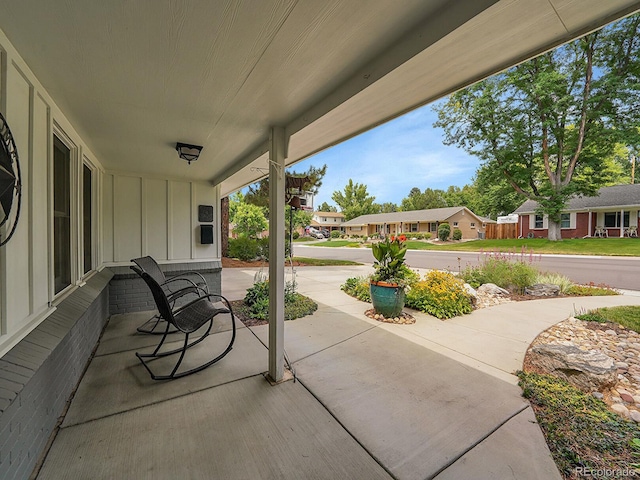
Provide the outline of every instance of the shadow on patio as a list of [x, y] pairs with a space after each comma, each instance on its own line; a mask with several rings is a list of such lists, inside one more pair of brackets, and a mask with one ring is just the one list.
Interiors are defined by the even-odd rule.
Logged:
[[[313, 282], [318, 302], [333, 294], [332, 307], [321, 303], [313, 316], [286, 323], [285, 345], [297, 379], [271, 387], [262, 374], [267, 368], [267, 349], [260, 339], [268, 334], [267, 326], [239, 329], [234, 349], [223, 360], [201, 372], [175, 381], [154, 382], [133, 353], [157, 342], [158, 338], [136, 334], [135, 329], [150, 313], [118, 315], [111, 317], [95, 356], [83, 378], [40, 473], [38, 479], [85, 478], [291, 478], [358, 478], [439, 479], [480, 478], [560, 478], [527, 402], [521, 398], [519, 387], [398, 336], [355, 312], [362, 307], [338, 295], [326, 269], [323, 277]], [[211, 345], [229, 333], [223, 328], [189, 353], [210, 355]], [[250, 279], [251, 272], [235, 272]]]

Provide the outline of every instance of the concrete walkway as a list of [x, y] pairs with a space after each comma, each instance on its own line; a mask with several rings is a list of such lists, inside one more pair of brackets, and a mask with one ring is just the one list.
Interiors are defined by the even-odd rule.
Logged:
[[[271, 388], [262, 375], [267, 369], [267, 326], [239, 329], [235, 347], [221, 362], [197, 374], [170, 382], [152, 382], [133, 352], [150, 348], [158, 338], [135, 334], [135, 328], [148, 314], [121, 315], [112, 317], [38, 477], [42, 479], [81, 478], [265, 478], [302, 478], [493, 479], [497, 478], [546, 479], [560, 478], [529, 405], [521, 396], [512, 372], [520, 367], [527, 347], [538, 333], [578, 309], [621, 304], [640, 304], [639, 296], [547, 300], [505, 304], [444, 322], [417, 312], [414, 326], [380, 324], [363, 315], [368, 306], [338, 291], [344, 279], [369, 272], [369, 267], [302, 267], [297, 269], [298, 290], [320, 303], [315, 315], [286, 323], [285, 348], [297, 379]], [[227, 269], [223, 270], [223, 295], [239, 300], [253, 281], [255, 270]], [[229, 336], [228, 328], [223, 325], [203, 343], [189, 350], [190, 357], [208, 355]]]

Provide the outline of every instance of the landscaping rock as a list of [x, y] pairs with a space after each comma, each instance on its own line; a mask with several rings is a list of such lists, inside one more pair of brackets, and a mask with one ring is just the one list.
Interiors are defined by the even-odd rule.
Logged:
[[640, 423], [640, 412], [636, 410], [631, 410], [629, 411], [631, 419], [638, 423]]
[[508, 296], [510, 295], [508, 291], [492, 283], [488, 283], [486, 284], [482, 284], [479, 288], [478, 286], [477, 292], [479, 293], [496, 296]]
[[630, 412], [628, 408], [621, 404], [615, 404], [611, 406], [611, 409], [625, 418], [629, 418], [630, 416]]
[[529, 359], [531, 366], [541, 371], [564, 379], [573, 385], [587, 392], [598, 391], [614, 386], [617, 380], [617, 371], [613, 359], [603, 353], [594, 351], [588, 352], [582, 350], [573, 345], [543, 344], [532, 348], [529, 353]]
[[478, 298], [478, 296], [476, 290], [467, 283], [464, 283], [464, 288], [471, 301], [472, 305], [475, 306], [477, 302]]
[[526, 287], [524, 291], [525, 295], [529, 295], [539, 297], [547, 297], [558, 296], [560, 292], [560, 288], [558, 285], [550, 284], [534, 284], [533, 286]]

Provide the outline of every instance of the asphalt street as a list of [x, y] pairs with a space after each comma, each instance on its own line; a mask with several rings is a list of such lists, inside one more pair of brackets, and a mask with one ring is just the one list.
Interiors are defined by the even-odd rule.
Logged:
[[[565, 275], [576, 283], [586, 284], [592, 282], [596, 284], [604, 284], [616, 288], [634, 290], [640, 290], [640, 257], [590, 256], [568, 255], [524, 255], [516, 254], [515, 258], [530, 262], [541, 270], [560, 273]], [[409, 250], [406, 259], [408, 265], [416, 268], [447, 269], [451, 271], [457, 271], [469, 265], [476, 265], [481, 262], [484, 254], [467, 252], [454, 252], [419, 250]], [[366, 264], [374, 262], [371, 250], [367, 248], [353, 248], [343, 247], [333, 248], [296, 244], [294, 246], [294, 255], [313, 258], [338, 259], [350, 260]]]

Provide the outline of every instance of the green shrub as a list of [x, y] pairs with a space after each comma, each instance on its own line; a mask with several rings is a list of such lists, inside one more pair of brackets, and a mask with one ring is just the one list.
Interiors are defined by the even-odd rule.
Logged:
[[450, 318], [460, 315], [469, 313], [473, 310], [470, 299], [466, 292], [463, 283], [451, 273], [433, 270], [425, 275], [424, 280], [418, 282], [413, 285], [406, 294], [405, 301], [406, 306], [429, 314], [441, 319]]
[[470, 266], [461, 271], [460, 276], [474, 288], [478, 288], [481, 284], [490, 283], [495, 284], [510, 291], [522, 294], [525, 288], [535, 283], [538, 275], [538, 270], [528, 262], [521, 260], [515, 260], [503, 255], [490, 255], [485, 257], [479, 266]]
[[[268, 319], [269, 313], [269, 282], [258, 282], [248, 289], [244, 299], [245, 306], [248, 314], [253, 318], [263, 320]], [[311, 314], [317, 309], [317, 305], [312, 299], [295, 292], [295, 283], [287, 282], [285, 285], [285, 304], [284, 308], [285, 320], [291, 320]]]
[[427, 239], [427, 240], [432, 238], [432, 237], [431, 233], [427, 233], [423, 234], [422, 238]]
[[338, 230], [332, 230], [330, 234], [330, 238], [336, 239], [341, 237], [341, 232]]
[[462, 231], [458, 228], [454, 228], [452, 237], [454, 241], [455, 240], [461, 240], [462, 238]]
[[300, 233], [297, 231], [293, 231], [292, 236], [294, 240], [298, 239], [300, 237]]
[[370, 303], [371, 302], [369, 286], [370, 282], [370, 276], [364, 276], [360, 277], [352, 277], [347, 279], [344, 284], [340, 287], [342, 291], [353, 297], [358, 299], [358, 300]]
[[237, 258], [244, 261], [253, 260], [260, 254], [260, 247], [258, 241], [245, 236], [241, 236], [235, 239], [230, 237], [229, 241], [228, 254], [230, 258]]
[[567, 294], [572, 286], [573, 286], [573, 282], [567, 277], [561, 274], [550, 272], [543, 273], [539, 273], [536, 278], [534, 283], [548, 284], [557, 285], [560, 289], [560, 293]]
[[447, 241], [448, 238], [451, 232], [450, 225], [447, 223], [443, 223], [439, 225], [438, 230], [438, 238], [442, 241]]
[[[269, 237], [264, 237], [257, 240], [258, 247], [258, 251], [257, 255], [263, 258], [267, 261], [269, 260]], [[291, 254], [291, 245], [288, 233], [285, 237], [285, 257], [289, 257]]]
[[620, 293], [612, 288], [605, 285], [600, 285], [591, 284], [587, 285], [572, 285], [568, 290], [567, 294], [571, 295], [582, 296], [604, 296], [617, 295]]
[[574, 316], [578, 319], [589, 322], [590, 321], [600, 323], [606, 323], [607, 321], [597, 309], [592, 311], [591, 311]]
[[[580, 467], [594, 472], [608, 470], [615, 472], [626, 470], [634, 472], [633, 462], [637, 460], [637, 439], [640, 438], [640, 427], [634, 422], [622, 419], [618, 414], [610, 411], [605, 403], [592, 395], [581, 391], [564, 381], [549, 375], [518, 372], [519, 384], [523, 390], [523, 396], [531, 402], [537, 421], [541, 428], [556, 464], [564, 478], [577, 478], [576, 469]], [[606, 478], [595, 474], [592, 478]], [[619, 478], [632, 478], [632, 475]]]

